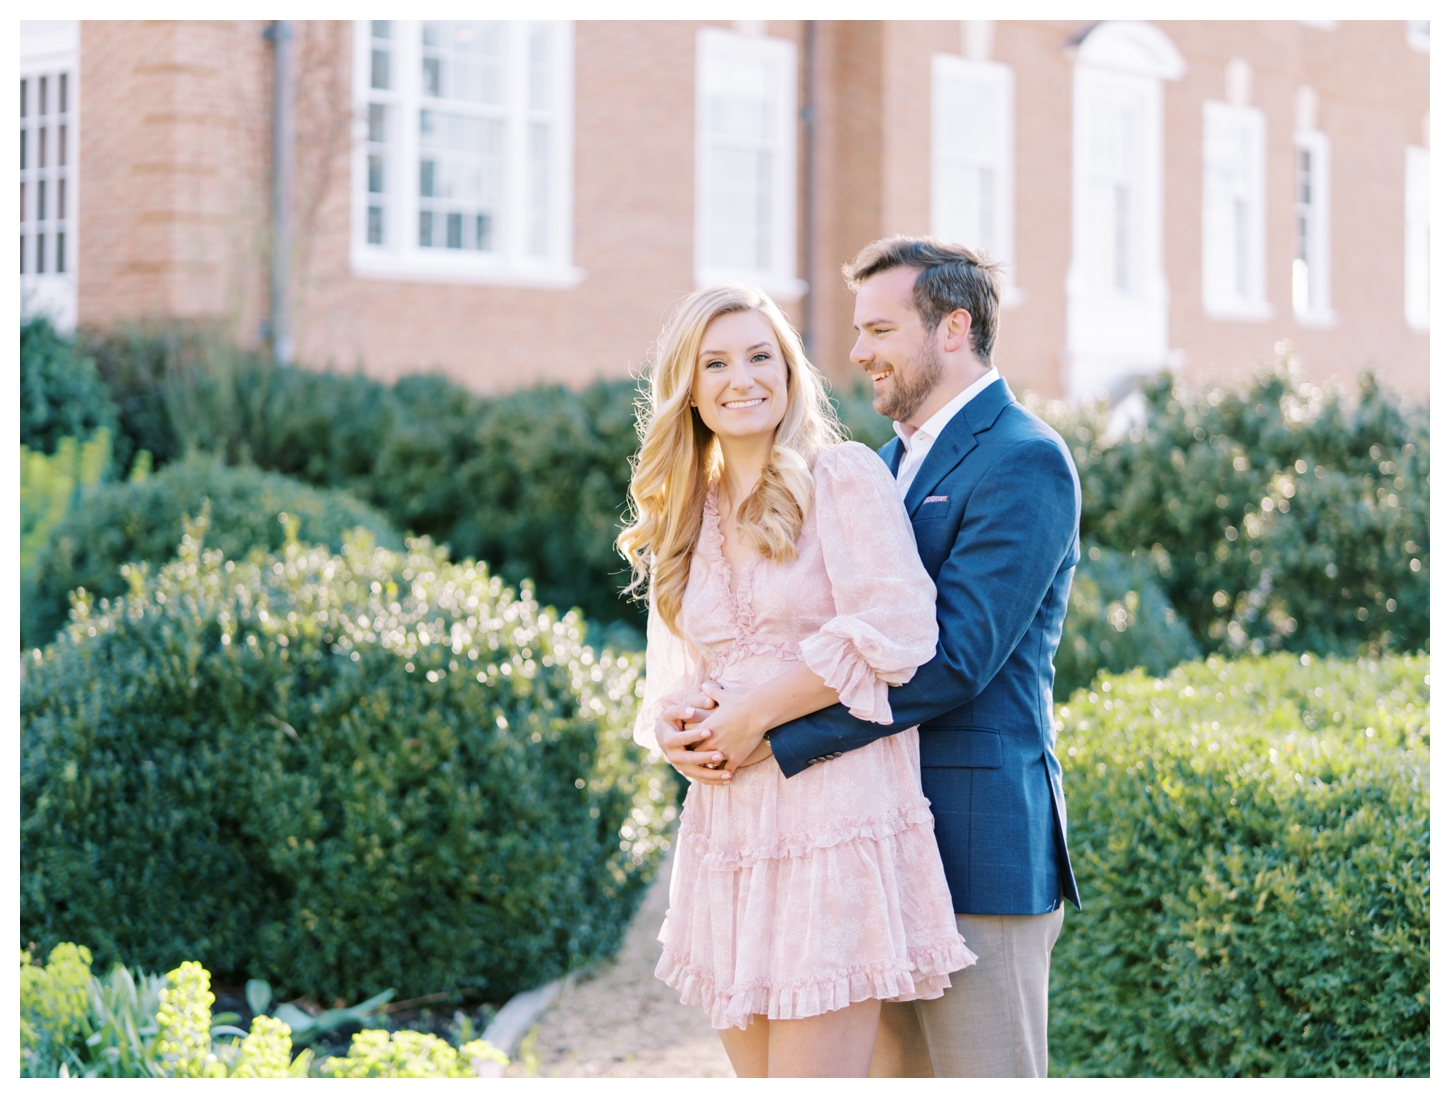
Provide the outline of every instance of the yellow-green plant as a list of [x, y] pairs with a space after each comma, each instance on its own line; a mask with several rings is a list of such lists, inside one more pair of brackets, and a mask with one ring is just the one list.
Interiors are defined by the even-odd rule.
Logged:
[[62, 942], [52, 949], [46, 966], [33, 965], [28, 951], [20, 952], [21, 1075], [56, 1075], [62, 1066], [70, 1067], [68, 1051], [85, 1026], [88, 1004], [91, 954], [85, 947]]
[[21, 576], [28, 576], [52, 529], [65, 518], [79, 490], [99, 485], [111, 461], [111, 433], [103, 426], [84, 441], [70, 436], [59, 440], [55, 453], [49, 454], [21, 446], [21, 475], [20, 492], [21, 514]]
[[471, 1041], [456, 1050], [439, 1037], [414, 1031], [401, 1031], [391, 1034], [385, 1030], [371, 1029], [355, 1033], [347, 1057], [330, 1057], [322, 1063], [320, 1073], [335, 1078], [447, 1078], [478, 1077], [481, 1064], [490, 1063], [507, 1066], [508, 1058], [490, 1043], [482, 1040]]

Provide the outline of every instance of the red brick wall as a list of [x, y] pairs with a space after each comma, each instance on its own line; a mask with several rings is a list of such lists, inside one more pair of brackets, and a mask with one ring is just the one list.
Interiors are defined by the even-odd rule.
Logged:
[[[1160, 23], [1186, 58], [1187, 75], [1165, 86], [1165, 260], [1171, 293], [1170, 345], [1185, 351], [1184, 373], [1193, 380], [1232, 375], [1292, 339], [1311, 376], [1348, 375], [1371, 361], [1404, 392], [1428, 392], [1429, 340], [1403, 320], [1403, 178], [1405, 145], [1419, 142], [1428, 100], [1428, 57], [1406, 46], [1403, 22], [1342, 23], [1328, 33], [1293, 23]], [[546, 289], [358, 279], [349, 268], [352, 31], [346, 22], [299, 23], [296, 339], [299, 360], [391, 377], [438, 369], [480, 392], [625, 374], [641, 365], [670, 305], [693, 288], [695, 23], [581, 21], [575, 25], [574, 263], [588, 273], [577, 288]], [[92, 326], [157, 315], [221, 318], [250, 343], [267, 313], [271, 58], [260, 21], [183, 23], [87, 22], [82, 25], [80, 317]], [[813, 357], [831, 377], [850, 379], [851, 297], [840, 283], [839, 265], [877, 235], [929, 229], [930, 63], [932, 52], [962, 49], [957, 22], [824, 21], [817, 24], [814, 240], [809, 260]], [[1003, 313], [996, 358], [1015, 388], [1060, 396], [1071, 225], [1071, 59], [1063, 48], [1078, 23], [1005, 21], [996, 26], [993, 56], [1016, 71], [1016, 263], [1023, 302]], [[1237, 55], [1254, 67], [1253, 101], [1268, 119], [1268, 296], [1276, 316], [1260, 323], [1209, 320], [1200, 304], [1201, 103], [1223, 97], [1223, 65]], [[1332, 142], [1332, 301], [1338, 326], [1308, 330], [1294, 320], [1289, 298], [1293, 101], [1300, 83], [1319, 92], [1319, 125]], [[803, 23], [774, 22], [767, 31], [803, 43]]]

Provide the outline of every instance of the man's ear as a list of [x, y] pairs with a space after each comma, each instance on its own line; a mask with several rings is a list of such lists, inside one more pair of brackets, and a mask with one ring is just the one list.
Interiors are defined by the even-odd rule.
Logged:
[[956, 309], [942, 319], [945, 326], [945, 340], [943, 349], [947, 352], [954, 352], [962, 348], [970, 338], [971, 316], [965, 309]]

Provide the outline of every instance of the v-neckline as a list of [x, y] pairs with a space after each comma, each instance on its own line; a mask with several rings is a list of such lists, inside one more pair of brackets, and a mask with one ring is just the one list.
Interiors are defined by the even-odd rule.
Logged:
[[738, 580], [724, 549], [724, 539], [718, 504], [718, 482], [711, 486], [706, 498], [702, 534], [712, 578], [720, 584], [723, 600], [739, 628], [749, 628], [753, 621], [752, 590], [755, 568], [758, 561], [754, 554], [747, 554], [744, 565], [739, 571]]

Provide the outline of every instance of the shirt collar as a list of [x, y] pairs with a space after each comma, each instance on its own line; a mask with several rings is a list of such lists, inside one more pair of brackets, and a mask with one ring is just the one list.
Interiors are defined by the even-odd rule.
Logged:
[[906, 434], [899, 422], [893, 422], [893, 428], [908, 452], [917, 441], [934, 441], [950, 421], [975, 397], [1000, 378], [1000, 374], [996, 367], [991, 367], [988, 372], [956, 396], [934, 414], [911, 435]]

